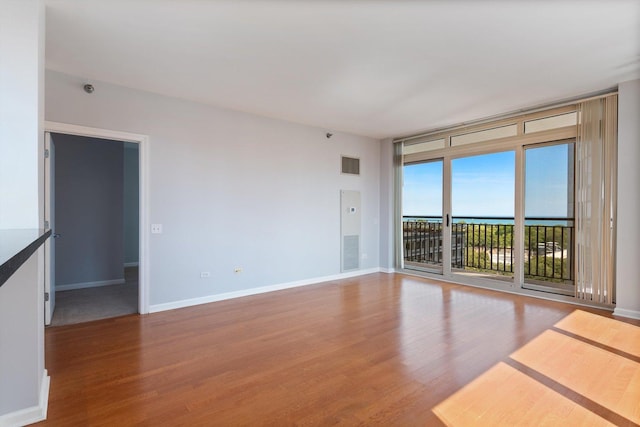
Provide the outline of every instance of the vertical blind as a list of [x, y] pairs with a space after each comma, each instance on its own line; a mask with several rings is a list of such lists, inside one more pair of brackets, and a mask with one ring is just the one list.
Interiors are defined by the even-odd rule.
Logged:
[[613, 304], [615, 300], [615, 236], [617, 169], [617, 94], [602, 98], [583, 102], [578, 105], [579, 118], [576, 148], [576, 244], [577, 267], [575, 289], [577, 299], [603, 304]]
[[403, 165], [403, 142], [395, 142], [393, 146], [394, 148], [393, 158], [394, 166], [394, 225], [395, 229], [394, 236], [394, 254], [395, 268], [403, 268], [403, 263], [404, 252], [402, 239], [403, 234], [402, 229], [403, 225], [402, 214], [402, 197], [403, 175], [402, 167]]

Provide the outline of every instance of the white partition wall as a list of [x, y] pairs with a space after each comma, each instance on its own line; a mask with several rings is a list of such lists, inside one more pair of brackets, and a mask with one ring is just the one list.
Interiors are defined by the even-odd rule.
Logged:
[[[44, 5], [39, 0], [3, 0], [0, 4], [0, 229], [38, 229], [41, 225], [40, 193], [40, 167], [42, 163], [43, 143], [42, 123], [43, 119], [44, 25]], [[0, 289], [0, 425], [21, 425], [37, 421], [45, 416], [48, 390], [48, 377], [44, 368], [44, 296], [42, 265], [42, 249], [29, 258]]]
[[640, 224], [638, 220], [640, 211], [640, 79], [619, 84], [618, 131], [618, 199], [617, 219], [618, 235], [616, 253], [616, 308], [613, 314], [640, 319], [640, 287], [638, 283], [638, 272], [637, 265], [640, 258]]

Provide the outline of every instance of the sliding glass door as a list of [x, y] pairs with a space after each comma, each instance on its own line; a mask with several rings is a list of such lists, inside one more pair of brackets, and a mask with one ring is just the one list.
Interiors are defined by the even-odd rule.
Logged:
[[395, 226], [395, 265], [401, 269], [410, 269], [439, 274], [452, 281], [530, 294], [534, 291], [570, 296], [584, 301], [610, 304], [614, 303], [615, 256], [616, 146], [615, 123], [617, 97], [608, 97], [466, 125], [461, 125], [394, 140]]
[[574, 294], [574, 139], [550, 143], [526, 145], [510, 150], [439, 158], [403, 164], [402, 215], [403, 268], [441, 274], [464, 282], [486, 284], [486, 279], [508, 282], [527, 289], [570, 295]]
[[574, 295], [574, 246], [575, 242], [574, 211], [574, 141], [564, 141], [556, 143], [525, 146], [525, 199], [524, 250], [524, 288]]
[[421, 270], [442, 274], [443, 268], [443, 159], [438, 159], [429, 161], [403, 166], [402, 234], [404, 258], [404, 267], [408, 269]]
[[452, 272], [469, 276], [513, 280], [514, 268], [514, 200], [515, 178], [515, 151], [492, 153], [451, 159], [451, 237], [452, 255], [451, 264]]
[[449, 159], [437, 159], [403, 165], [402, 234], [404, 268], [444, 274], [462, 274], [475, 277], [480, 276], [512, 280], [514, 259], [513, 239], [514, 231], [514, 201], [515, 157], [514, 151], [494, 153]]

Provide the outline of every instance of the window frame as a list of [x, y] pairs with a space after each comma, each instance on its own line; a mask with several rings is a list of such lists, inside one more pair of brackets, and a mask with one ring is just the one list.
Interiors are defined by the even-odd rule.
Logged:
[[[450, 259], [443, 259], [445, 267], [442, 274], [405, 269], [403, 263], [398, 266], [399, 271], [458, 282], [468, 285], [538, 296], [542, 293], [549, 293], [544, 288], [532, 289], [529, 283], [525, 284], [523, 259], [524, 245], [525, 148], [540, 144], [560, 144], [570, 140], [576, 141], [579, 124], [525, 134], [525, 123], [532, 120], [537, 120], [578, 111], [578, 104], [571, 104], [566, 106], [538, 111], [497, 120], [491, 120], [473, 125], [453, 127], [412, 137], [394, 139], [393, 143], [406, 144], [413, 144], [441, 139], [445, 139], [445, 147], [406, 155], [402, 154], [398, 164], [401, 169], [406, 165], [444, 159], [445, 191], [449, 191], [449, 195], [444, 195], [443, 217], [452, 213], [450, 196], [451, 168], [451, 160], [458, 158], [508, 151], [515, 151], [514, 226], [514, 264], [513, 280], [508, 281], [485, 277], [470, 277], [452, 272], [450, 266]], [[517, 134], [513, 136], [454, 146], [450, 145], [452, 136], [472, 133], [517, 124]], [[558, 293], [553, 298], [568, 301], [575, 300], [573, 295]], [[450, 248], [451, 242], [450, 231], [443, 236]], [[397, 248], [400, 258], [403, 259], [402, 248]], [[402, 234], [395, 240], [402, 242]], [[395, 196], [402, 198], [401, 192]], [[402, 228], [396, 225], [395, 230]]]

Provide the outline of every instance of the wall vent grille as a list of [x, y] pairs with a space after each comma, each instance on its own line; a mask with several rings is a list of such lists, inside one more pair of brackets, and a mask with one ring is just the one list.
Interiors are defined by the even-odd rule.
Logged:
[[342, 270], [345, 271], [359, 269], [359, 256], [360, 252], [359, 243], [359, 235], [344, 235], [343, 238], [343, 265]]
[[360, 175], [360, 159], [350, 157], [342, 156], [342, 173], [345, 174]]

